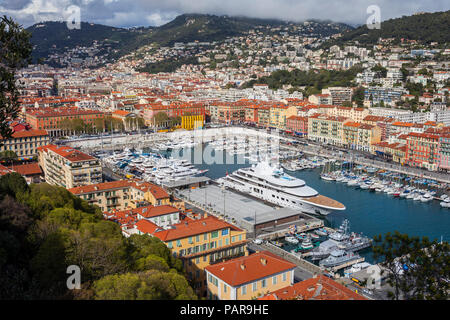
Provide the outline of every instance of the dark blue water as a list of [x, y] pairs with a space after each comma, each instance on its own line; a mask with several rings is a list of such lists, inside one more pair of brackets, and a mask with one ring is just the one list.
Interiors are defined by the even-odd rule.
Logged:
[[[332, 213], [323, 218], [327, 226], [337, 228], [345, 218], [350, 221], [350, 231], [362, 233], [366, 236], [372, 237], [396, 231], [413, 236], [427, 237], [431, 240], [440, 240], [441, 236], [444, 241], [450, 241], [450, 209], [440, 207], [439, 202], [435, 200], [425, 203], [403, 198], [396, 198], [385, 193], [372, 192], [351, 187], [341, 183], [325, 181], [320, 178], [321, 169], [286, 172], [307, 182], [305, 183], [320, 193], [342, 203], [346, 206], [346, 210]], [[197, 168], [209, 169], [207, 176], [213, 179], [217, 179], [242, 167], [251, 166], [246, 159], [244, 164], [216, 164], [212, 165], [202, 164], [197, 164]], [[369, 250], [360, 252], [369, 262], [373, 261]]]

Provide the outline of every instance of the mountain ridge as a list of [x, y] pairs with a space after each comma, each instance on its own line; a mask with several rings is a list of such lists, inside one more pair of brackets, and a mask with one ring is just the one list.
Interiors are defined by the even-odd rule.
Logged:
[[[170, 46], [177, 42], [208, 41], [220, 41], [229, 37], [242, 35], [258, 26], [284, 27], [294, 22], [272, 19], [251, 18], [243, 16], [222, 16], [203, 14], [191, 13], [180, 15], [166, 24], [156, 27], [143, 27], [123, 28], [107, 26], [88, 22], [82, 22], [80, 30], [70, 30], [66, 27], [65, 22], [42, 22], [26, 28], [32, 35], [31, 41], [34, 47], [33, 56], [35, 60], [48, 57], [49, 55], [80, 46], [89, 46], [95, 41], [105, 43], [110, 47], [113, 57], [120, 57], [150, 43], [156, 43], [161, 46]], [[334, 34], [352, 28], [344, 24], [327, 22], [315, 22], [319, 25], [313, 30], [325, 36]], [[301, 26], [302, 23], [295, 23]]]

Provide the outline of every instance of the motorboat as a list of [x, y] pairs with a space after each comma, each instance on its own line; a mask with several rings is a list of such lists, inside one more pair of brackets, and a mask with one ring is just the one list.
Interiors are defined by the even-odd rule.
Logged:
[[353, 252], [347, 252], [343, 250], [333, 250], [328, 257], [324, 259], [319, 262], [319, 265], [326, 268], [338, 266], [342, 264], [354, 261], [358, 260], [362, 257], [358, 254]]
[[421, 196], [420, 201], [423, 202], [428, 202], [432, 200], [433, 200], [433, 198], [431, 194], [427, 192]]
[[440, 206], [444, 208], [450, 208], [450, 198], [446, 197], [444, 201], [440, 202]]
[[298, 244], [299, 242], [299, 240], [292, 236], [286, 236], [285, 239], [286, 242], [293, 244]]

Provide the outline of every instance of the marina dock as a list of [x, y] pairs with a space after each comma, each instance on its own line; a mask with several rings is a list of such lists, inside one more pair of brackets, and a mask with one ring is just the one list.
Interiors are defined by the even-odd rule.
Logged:
[[338, 266], [333, 267], [330, 269], [334, 272], [335, 272], [342, 269], [353, 265], [357, 263], [360, 263], [365, 261], [365, 258], [363, 257], [359, 258], [359, 259], [347, 262]]

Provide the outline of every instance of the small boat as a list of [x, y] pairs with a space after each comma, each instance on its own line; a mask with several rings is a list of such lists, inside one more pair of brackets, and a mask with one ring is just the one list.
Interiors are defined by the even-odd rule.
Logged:
[[303, 240], [300, 246], [301, 249], [304, 250], [309, 250], [314, 248], [314, 245], [312, 243], [310, 238], [308, 236], [307, 238]]
[[428, 202], [432, 200], [433, 200], [433, 198], [430, 193], [426, 192], [428, 193], [425, 193], [425, 194], [421, 196], [420, 201], [423, 202]]
[[317, 235], [322, 236], [327, 236], [328, 234], [328, 233], [325, 229], [321, 228], [319, 229], [314, 231]]
[[320, 237], [318, 234], [314, 233], [310, 233], [309, 236], [313, 239], [319, 239]]
[[450, 198], [446, 197], [444, 201], [440, 202], [440, 206], [444, 208], [450, 208]]
[[298, 244], [299, 242], [299, 240], [292, 236], [287, 236], [286, 238], [285, 236], [285, 241], [292, 244]]

